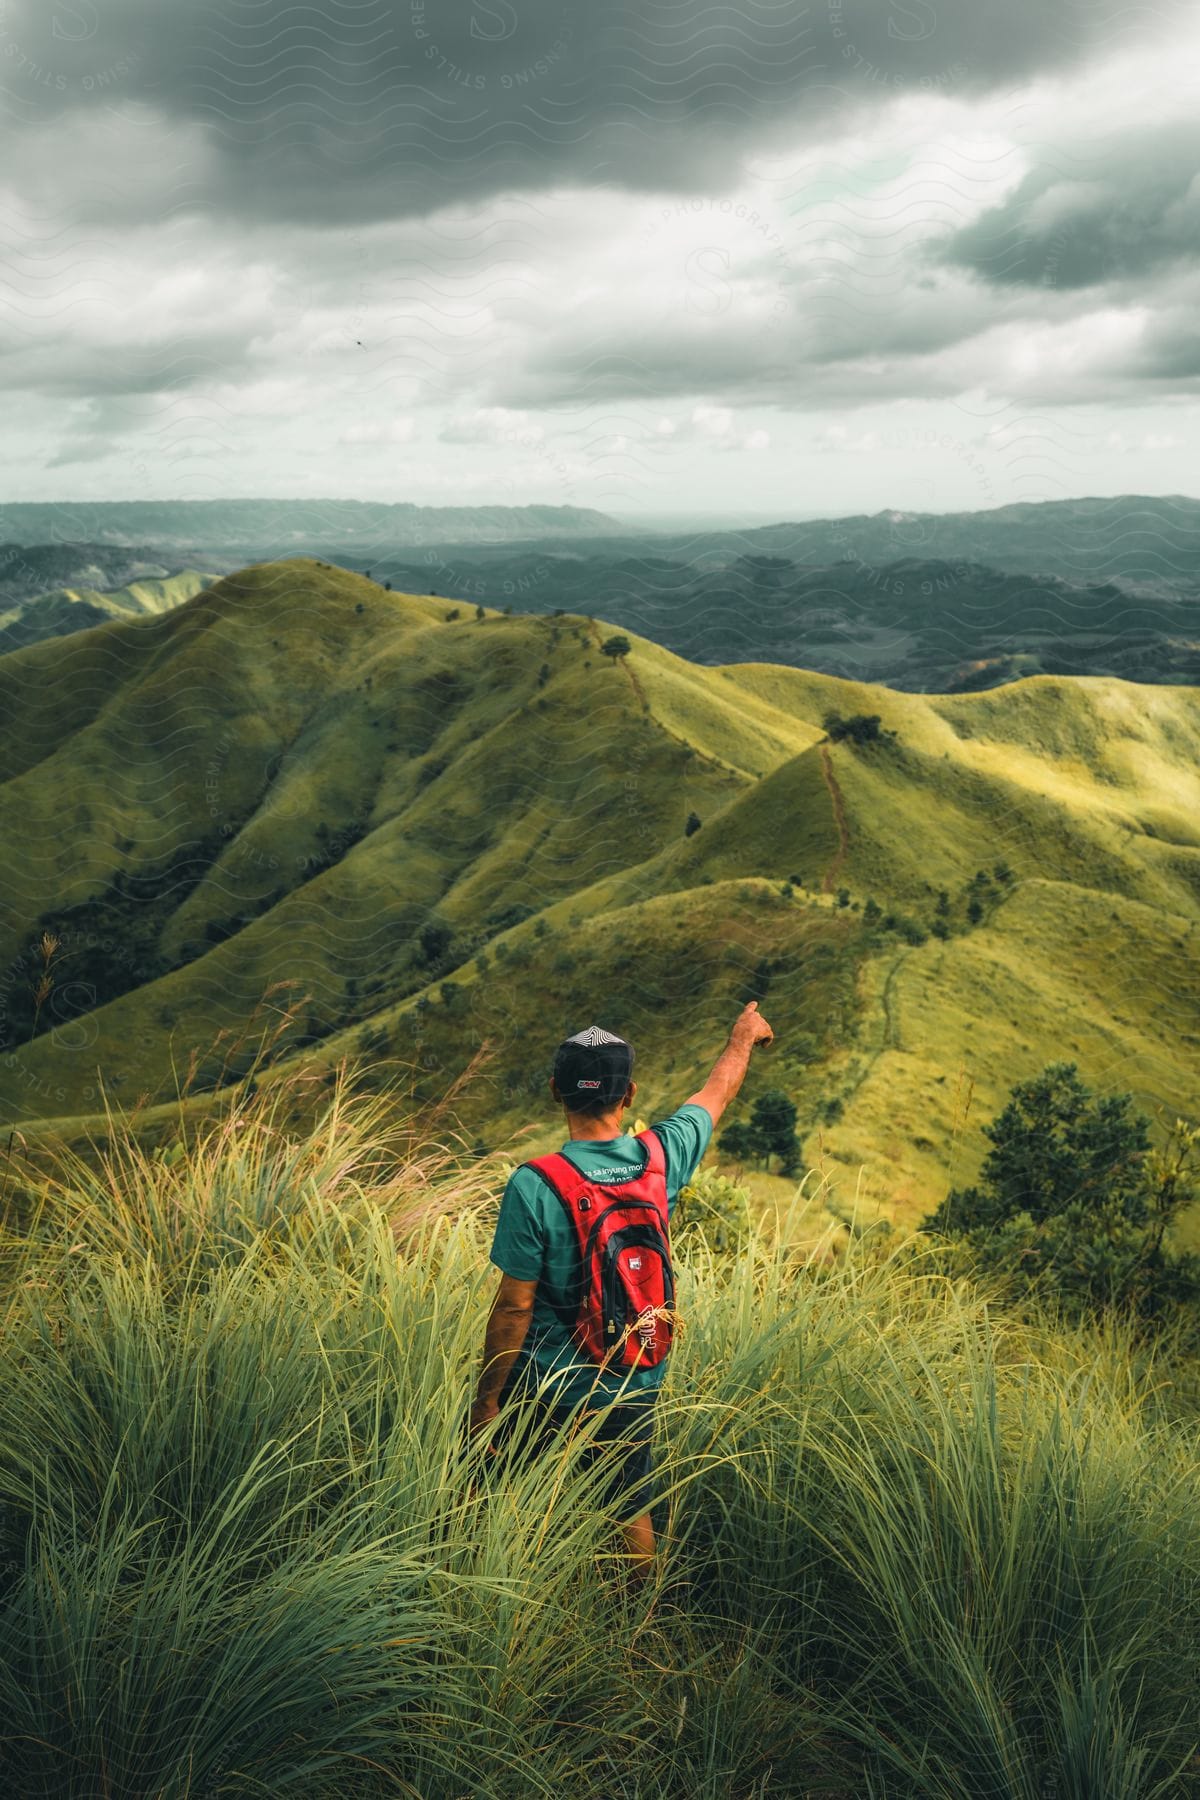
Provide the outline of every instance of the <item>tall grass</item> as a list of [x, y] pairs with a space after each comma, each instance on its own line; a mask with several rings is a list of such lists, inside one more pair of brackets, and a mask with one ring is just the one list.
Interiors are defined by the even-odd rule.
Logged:
[[614, 1523], [597, 1511], [579, 1450], [593, 1428], [565, 1436], [533, 1467], [492, 1469], [462, 1435], [495, 1276], [486, 1263], [500, 1175], [341, 1081], [304, 1137], [291, 1135], [271, 1097], [199, 1131], [179, 1156], [112, 1131], [107, 1152], [27, 1175], [23, 1222], [8, 1228], [0, 1411], [0, 1786], [19, 1795], [212, 1800], [224, 1795], [594, 1797], [849, 1795], [1091, 1800], [1197, 1792], [1195, 1694], [1200, 1664], [1200, 1487], [1193, 1439], [1152, 1405], [1155, 1371], [1135, 1372], [1120, 1334], [1036, 1337], [902, 1247], [831, 1263], [796, 1257], [778, 1220], [722, 1259], [685, 1231], [677, 1249], [684, 1327], [673, 1354], [658, 1423], [660, 1572], [649, 1594], [627, 1590]]

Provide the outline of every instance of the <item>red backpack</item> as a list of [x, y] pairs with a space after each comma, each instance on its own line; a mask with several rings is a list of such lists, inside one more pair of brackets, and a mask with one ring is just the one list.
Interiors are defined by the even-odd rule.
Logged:
[[582, 1350], [591, 1359], [619, 1369], [658, 1364], [670, 1351], [674, 1324], [674, 1286], [669, 1243], [669, 1217], [664, 1148], [656, 1133], [650, 1127], [637, 1135], [648, 1153], [642, 1174], [617, 1183], [600, 1183], [584, 1175], [561, 1153], [550, 1154], [527, 1164], [547, 1180], [571, 1218], [580, 1253], [581, 1274], [577, 1308], [554, 1307]]

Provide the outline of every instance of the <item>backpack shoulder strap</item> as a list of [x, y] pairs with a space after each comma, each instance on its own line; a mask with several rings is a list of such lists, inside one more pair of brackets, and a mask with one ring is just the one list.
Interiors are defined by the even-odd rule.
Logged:
[[647, 1150], [647, 1162], [644, 1174], [666, 1175], [665, 1149], [660, 1138], [652, 1127], [647, 1127], [639, 1136], [639, 1140], [645, 1143]]
[[561, 1198], [572, 1202], [592, 1184], [586, 1176], [559, 1151], [532, 1160], [525, 1165], [541, 1174]]

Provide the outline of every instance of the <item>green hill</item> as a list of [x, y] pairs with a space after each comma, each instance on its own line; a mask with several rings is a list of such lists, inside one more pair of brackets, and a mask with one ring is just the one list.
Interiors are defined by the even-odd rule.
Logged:
[[116, 590], [65, 587], [30, 598], [0, 613], [0, 655], [49, 638], [64, 636], [110, 620], [169, 611], [214, 583], [219, 576], [188, 568], [162, 578], [139, 578]]
[[[807, 1161], [829, 1175], [836, 1205], [913, 1217], [974, 1171], [986, 1145], [979, 1131], [1016, 1081], [1067, 1054], [1094, 1085], [1132, 1090], [1144, 1110], [1199, 1114], [1200, 696], [1195, 689], [1039, 676], [979, 694], [919, 696], [765, 664], [699, 668], [642, 639], [616, 664], [600, 652], [609, 629], [582, 618], [484, 615], [464, 603], [383, 592], [373, 581], [302, 559], [242, 570], [174, 609], [32, 646], [0, 661], [0, 811], [6, 842], [20, 845], [0, 926], [5, 1052], [0, 1057], [0, 1116], [26, 1130], [77, 1131], [103, 1104], [145, 1102], [147, 1130], [188, 1077], [197, 1108], [250, 1069], [263, 1031], [279, 1033], [267, 1079], [301, 1060], [323, 1078], [343, 1055], [410, 1069], [421, 1093], [433, 1099], [488, 1045], [459, 1109], [469, 1130], [542, 1148], [556, 1140], [545, 1102], [546, 1063], [556, 1038], [594, 1017], [636, 1041], [643, 1116], [681, 1100], [707, 1070], [739, 1000], [758, 994], [779, 1038], [753, 1081], [786, 1087], [799, 1106]], [[828, 714], [879, 716], [884, 735], [865, 743], [826, 734]]]

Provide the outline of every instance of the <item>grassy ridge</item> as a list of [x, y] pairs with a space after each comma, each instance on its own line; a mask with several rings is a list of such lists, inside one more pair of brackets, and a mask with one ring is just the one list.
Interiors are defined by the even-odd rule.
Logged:
[[[1085, 1078], [1132, 1089], [1142, 1109], [1200, 1113], [1194, 1073], [1200, 1019], [1195, 927], [1200, 908], [1200, 702], [1194, 689], [1036, 678], [994, 692], [950, 697], [905, 694], [767, 664], [701, 669], [641, 640], [619, 667], [599, 653], [606, 628], [582, 618], [505, 617], [425, 596], [403, 596], [318, 562], [299, 560], [242, 570], [165, 616], [114, 624], [0, 659], [0, 828], [20, 847], [0, 924], [0, 978], [9, 1021], [0, 1068], [0, 1114], [28, 1130], [74, 1131], [109, 1099], [165, 1129], [164, 1102], [188, 1079], [196, 1098], [254, 1071], [257, 1033], [280, 1026], [277, 1075], [301, 1063], [326, 1080], [344, 1055], [411, 1064], [443, 1087], [488, 1040], [496, 1067], [464, 1100], [466, 1124], [493, 1142], [538, 1120], [514, 1078], [538, 1079], [552, 1034], [596, 1016], [638, 1041], [650, 1109], [675, 1104], [707, 1072], [732, 1005], [754, 988], [780, 1032], [773, 1070], [800, 1105], [806, 1157], [848, 1202], [910, 1218], [971, 1173], [984, 1149], [979, 1127], [1013, 1085], [1074, 1042]], [[865, 748], [823, 741], [828, 712], [879, 714], [896, 739]], [[61, 942], [33, 1037], [40, 942], [47, 931]], [[926, 931], [925, 942], [863, 921], [866, 898]], [[968, 883], [1003, 859], [1013, 880], [990, 885], [972, 924]], [[431, 917], [454, 934], [447, 956], [426, 958], [418, 934]], [[950, 894], [950, 937], [928, 935], [941, 889]]]
[[1136, 1367], [1121, 1338], [1039, 1337], [906, 1256], [825, 1263], [796, 1257], [787, 1219], [759, 1220], [742, 1255], [719, 1263], [686, 1224], [676, 1237], [684, 1327], [671, 1361], [658, 1430], [662, 1564], [650, 1596], [625, 1595], [611, 1522], [595, 1511], [575, 1443], [564, 1441], [528, 1472], [499, 1471], [473, 1492], [461, 1436], [492, 1285], [484, 1272], [500, 1169], [460, 1159], [433, 1122], [338, 1086], [304, 1137], [284, 1129], [280, 1096], [261, 1096], [178, 1151], [152, 1155], [117, 1131], [103, 1166], [21, 1167], [3, 1239], [4, 1361], [0, 1400], [0, 1779], [22, 1796], [186, 1800], [235, 1794], [627, 1797], [934, 1796], [946, 1800], [1177, 1796], [1196, 1791], [1194, 1696], [1200, 1658], [1199, 1493], [1189, 1435], [1166, 1420], [1164, 1371]]
[[102, 590], [67, 586], [37, 595], [7, 609], [0, 608], [0, 656], [39, 641], [69, 634], [111, 620], [168, 612], [215, 582], [219, 577], [192, 569], [183, 569], [170, 576], [137, 578], [121, 588]]

